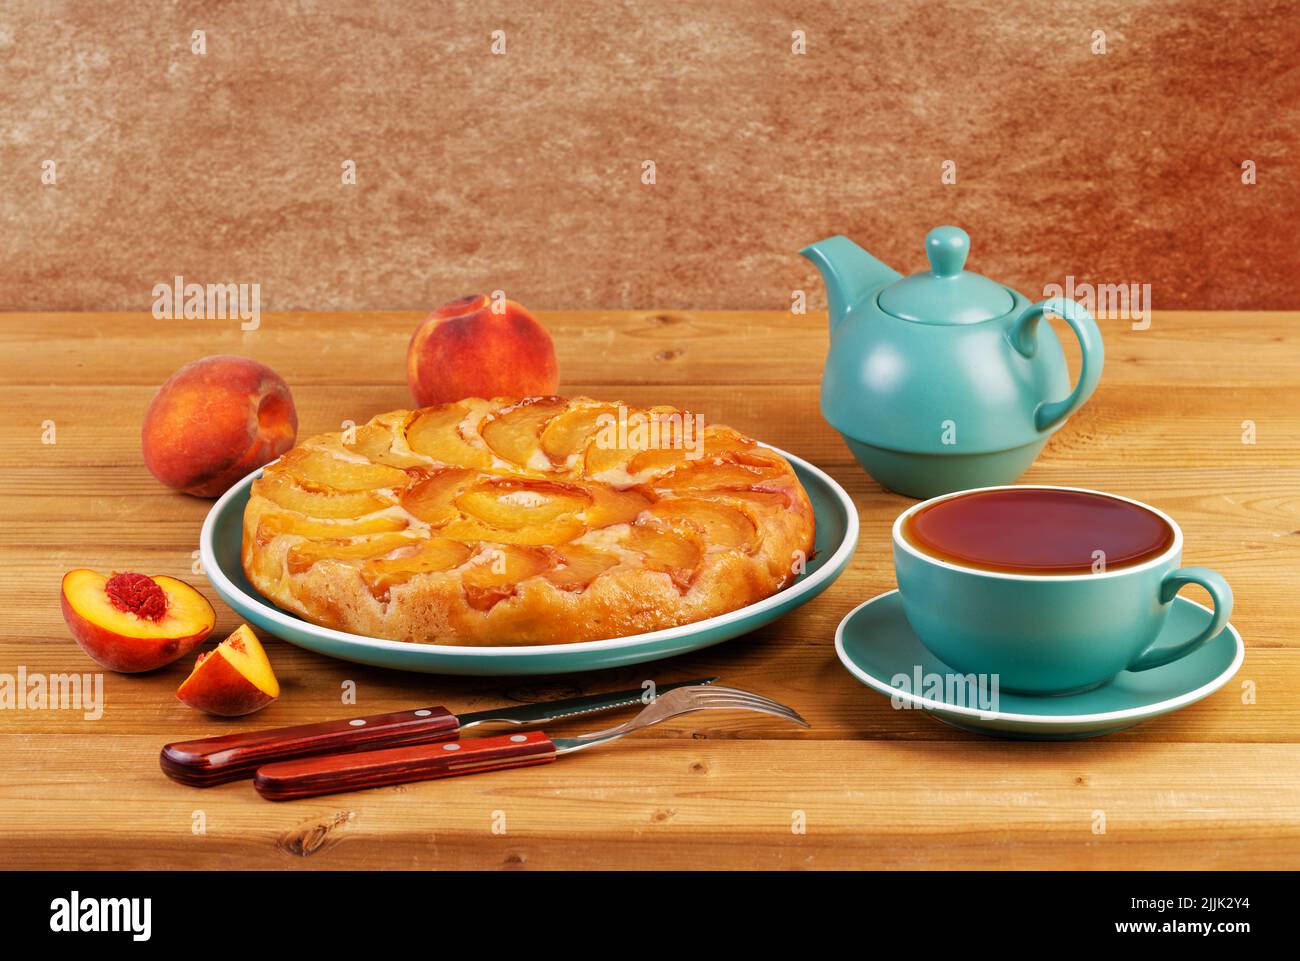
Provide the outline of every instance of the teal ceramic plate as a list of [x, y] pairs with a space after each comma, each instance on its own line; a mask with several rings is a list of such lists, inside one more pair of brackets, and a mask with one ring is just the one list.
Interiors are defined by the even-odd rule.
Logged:
[[842, 573], [856, 547], [859, 525], [856, 509], [846, 492], [824, 472], [799, 458], [778, 450], [792, 464], [812, 503], [816, 519], [816, 553], [801, 576], [783, 591], [740, 610], [680, 627], [626, 637], [569, 644], [518, 646], [459, 647], [412, 644], [351, 634], [314, 625], [273, 605], [256, 591], [245, 578], [240, 560], [243, 515], [250, 487], [260, 470], [243, 479], [216, 502], [203, 525], [200, 543], [201, 557], [209, 582], [224, 601], [251, 624], [293, 644], [318, 653], [360, 663], [416, 672], [468, 675], [542, 675], [610, 668], [655, 660], [703, 648], [759, 628], [816, 597]]
[[[1139, 673], [1123, 672], [1101, 686], [1085, 692], [1066, 695], [1028, 695], [999, 692], [996, 704], [960, 697], [960, 688], [937, 689], [931, 679], [955, 677], [958, 673], [930, 653], [911, 630], [904, 614], [898, 590], [874, 597], [846, 615], [836, 632], [836, 650], [843, 665], [861, 682], [911, 708], [925, 710], [955, 727], [999, 737], [1056, 740], [1096, 736], [1119, 730], [1192, 704], [1219, 689], [1235, 675], [1244, 658], [1244, 645], [1238, 632], [1231, 624], [1195, 652], [1168, 665]], [[1212, 613], [1200, 604], [1178, 596], [1157, 644], [1191, 636], [1208, 622]]]

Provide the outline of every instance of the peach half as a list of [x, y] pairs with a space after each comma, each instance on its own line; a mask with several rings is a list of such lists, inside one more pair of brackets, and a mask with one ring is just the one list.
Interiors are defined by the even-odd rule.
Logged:
[[408, 383], [416, 403], [422, 407], [452, 402], [472, 397], [555, 395], [558, 383], [558, 368], [552, 339], [544, 327], [520, 304], [507, 300], [496, 303], [484, 294], [466, 296], [433, 310], [415, 331], [408, 346], [407, 363]]
[[248, 358], [226, 354], [201, 358], [180, 368], [160, 387], [146, 411], [142, 427], [142, 449], [145, 466], [163, 485], [195, 496], [217, 497], [245, 475], [277, 458], [295, 445], [298, 416], [286, 381], [268, 367]]
[[251, 629], [244, 623], [212, 651], [199, 654], [193, 671], [177, 690], [177, 698], [189, 706], [207, 713], [227, 717], [243, 716], [261, 709], [279, 697], [280, 688], [263, 647]]
[[123, 673], [136, 673], [154, 670], [183, 656], [207, 638], [215, 625], [215, 612], [204, 596], [185, 582], [166, 576], [152, 577], [136, 573], [115, 573], [111, 578], [85, 568], [67, 572], [61, 584], [61, 606], [65, 621], [81, 648], [101, 666]]

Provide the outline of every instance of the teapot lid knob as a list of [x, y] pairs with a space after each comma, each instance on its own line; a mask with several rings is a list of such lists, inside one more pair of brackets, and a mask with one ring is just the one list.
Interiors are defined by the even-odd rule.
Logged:
[[941, 226], [933, 229], [926, 235], [926, 248], [933, 274], [940, 277], [952, 277], [962, 274], [969, 251], [970, 243], [969, 235], [957, 226]]
[[1007, 315], [1015, 308], [1016, 302], [1009, 288], [977, 273], [964, 270], [970, 244], [968, 233], [955, 226], [943, 226], [932, 229], [926, 236], [926, 249], [932, 270], [919, 272], [882, 288], [876, 302], [884, 312], [900, 319], [938, 325], [971, 324]]

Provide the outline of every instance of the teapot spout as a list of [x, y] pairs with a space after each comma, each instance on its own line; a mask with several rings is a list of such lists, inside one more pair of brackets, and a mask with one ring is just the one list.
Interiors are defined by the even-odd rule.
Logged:
[[901, 278], [901, 274], [883, 263], [846, 237], [837, 235], [807, 246], [799, 253], [818, 267], [826, 286], [830, 328], [833, 335], [838, 327], [857, 307], [870, 291]]

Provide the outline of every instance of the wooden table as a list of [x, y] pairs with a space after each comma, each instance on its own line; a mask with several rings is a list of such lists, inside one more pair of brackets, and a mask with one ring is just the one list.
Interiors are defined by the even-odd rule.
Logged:
[[[814, 461], [852, 494], [863, 521], [857, 556], [837, 584], [804, 608], [756, 634], [667, 662], [587, 675], [503, 680], [407, 675], [326, 659], [271, 638], [267, 648], [285, 689], [279, 703], [243, 722], [207, 719], [174, 700], [191, 659], [146, 676], [105, 675], [105, 715], [93, 722], [70, 710], [0, 710], [0, 848], [7, 866], [51, 868], [515, 868], [892, 867], [1285, 868], [1300, 861], [1300, 313], [1157, 313], [1149, 330], [1104, 321], [1107, 367], [1098, 393], [1052, 442], [1024, 480], [1096, 487], [1140, 498], [1173, 514], [1185, 529], [1188, 561], [1217, 567], [1233, 584], [1247, 655], [1239, 677], [1210, 698], [1178, 713], [1099, 740], [1070, 743], [1010, 743], [961, 733], [917, 712], [899, 711], [844, 672], [833, 654], [833, 628], [859, 601], [894, 587], [888, 526], [908, 502], [869, 481], [817, 413], [817, 386], [827, 341], [822, 318], [774, 313], [646, 312], [542, 313], [557, 343], [565, 392], [691, 407]], [[293, 387], [303, 437], [409, 403], [403, 357], [416, 313], [268, 314], [254, 333], [225, 321], [158, 321], [146, 314], [0, 314], [3, 473], [0, 477], [0, 672], [79, 672], [95, 669], [66, 632], [57, 601], [61, 573], [78, 566], [171, 574], [193, 580], [218, 607], [218, 637], [238, 623], [191, 565], [208, 502], [164, 491], [141, 465], [140, 417], [155, 388], [181, 363], [209, 353], [247, 353], [276, 368]], [[713, 673], [796, 706], [813, 724], [807, 733], [745, 716], [688, 717], [612, 747], [553, 765], [277, 805], [259, 800], [246, 781], [199, 792], [162, 776], [156, 754], [166, 740], [438, 703], [460, 710], [637, 685], [645, 675], [674, 679]], [[357, 708], [340, 705], [344, 682], [356, 682]]]

